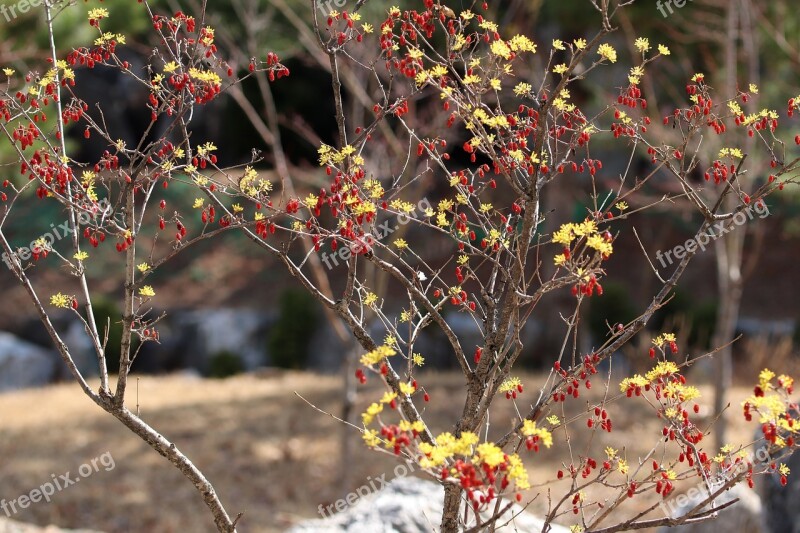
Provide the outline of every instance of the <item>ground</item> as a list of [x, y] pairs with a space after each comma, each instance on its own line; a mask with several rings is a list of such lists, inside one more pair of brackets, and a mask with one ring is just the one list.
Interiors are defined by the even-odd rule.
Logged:
[[[184, 451], [214, 484], [224, 504], [233, 515], [244, 512], [238, 531], [245, 533], [281, 531], [298, 520], [318, 517], [318, 504], [328, 504], [372, 478], [378, 478], [398, 464], [392, 456], [363, 449], [360, 440], [354, 444], [355, 456], [348, 463], [350, 481], [345, 492], [338, 483], [342, 424], [312, 409], [300, 396], [318, 406], [338, 412], [341, 377], [272, 371], [220, 380], [207, 380], [185, 375], [134, 378], [129, 388], [128, 408], [139, 409], [142, 417]], [[109, 452], [114, 462], [97, 463], [96, 471], [53, 496], [52, 503], [35, 503], [11, 518], [42, 525], [96, 529], [111, 533], [157, 531], [202, 533], [215, 531], [209, 514], [193, 486], [157, 453], [87, 399], [74, 384], [64, 384], [0, 395], [0, 475], [3, 499], [11, 500], [69, 471], [74, 478], [80, 466]], [[616, 402], [609, 410], [614, 423], [613, 434], [595, 433], [593, 450], [601, 450], [607, 445], [623, 448], [632, 466], [657, 443], [661, 425], [643, 409], [643, 402]], [[427, 372], [418, 377], [432, 396], [425, 415], [436, 431], [448, 430], [461, 407], [462, 381], [458, 375]], [[525, 455], [533, 487], [555, 481], [556, 464], [569, 457], [569, 451], [557, 438], [553, 449]], [[500, 433], [509, 427], [514, 416], [511, 402], [499, 397], [492, 419], [492, 431]], [[733, 433], [745, 440], [753, 429], [741, 422], [737, 406], [748, 390], [738, 387], [731, 392]], [[535, 399], [534, 387], [544, 376], [522, 376], [527, 389], [520, 402], [520, 410]], [[361, 390], [359, 409], [382, 394], [375, 379]], [[578, 454], [587, 433], [584, 419], [576, 422], [572, 450]], [[541, 513], [547, 503], [546, 492], [530, 505], [532, 512]], [[596, 399], [602, 395], [599, 381], [591, 391]], [[583, 397], [573, 403], [577, 409], [586, 408]], [[560, 521], [569, 525], [573, 519], [571, 513]], [[640, 498], [636, 506], [644, 505], [648, 498]], [[703, 389], [705, 398], [710, 402], [710, 391]], [[552, 483], [554, 494], [560, 485]]]

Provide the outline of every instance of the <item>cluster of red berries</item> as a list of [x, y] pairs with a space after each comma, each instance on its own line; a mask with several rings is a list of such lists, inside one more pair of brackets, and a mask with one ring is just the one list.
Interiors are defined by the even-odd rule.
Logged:
[[581, 382], [587, 389], [591, 389], [591, 383], [589, 376], [597, 373], [596, 365], [600, 360], [598, 354], [585, 355], [581, 365], [569, 372], [561, 366], [560, 362], [556, 361], [553, 367], [555, 372], [559, 374], [563, 380], [563, 384], [567, 385], [564, 391], [560, 390], [561, 387], [553, 393], [552, 398], [554, 402], [565, 401], [567, 396], [572, 396], [574, 399], [579, 397], [580, 388]]
[[[580, 296], [592, 297], [595, 293], [599, 296], [603, 295], [603, 286], [597, 281], [596, 276], [592, 274], [587, 282], [579, 282], [570, 289], [573, 296], [582, 295]], [[569, 256], [570, 252], [568, 248], [564, 248], [564, 254], [568, 260]]]

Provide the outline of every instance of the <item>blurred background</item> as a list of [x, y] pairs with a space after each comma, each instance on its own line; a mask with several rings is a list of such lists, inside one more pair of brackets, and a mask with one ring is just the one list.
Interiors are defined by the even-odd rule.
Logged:
[[[160, 343], [146, 343], [134, 363], [138, 401], [146, 420], [181, 445], [207, 474], [232, 512], [245, 511], [241, 531], [276, 531], [317, 513], [317, 509], [392, 467], [391, 459], [360, 452], [358, 437], [312, 409], [293, 392], [348, 419], [379, 390], [372, 383], [365, 394], [352, 395], [353, 344], [287, 273], [284, 266], [235, 233], [195, 245], [154, 274], [157, 311], [165, 312]], [[70, 379], [21, 287], [4, 267], [0, 268], [0, 429], [0, 496], [10, 499], [109, 450], [117, 466], [57, 495], [52, 503], [35, 505], [12, 517], [25, 522], [116, 531], [212, 531], [206, 511], [190, 486], [159, 457], [83, 398]], [[262, 156], [258, 172], [278, 182], [279, 165], [286, 165], [298, 197], [318, 189], [329, 181], [316, 162], [320, 143], [337, 145], [329, 59], [316, 47], [314, 14], [323, 26], [330, 9], [350, 9], [354, 1], [214, 0], [206, 13], [222, 55], [244, 76], [250, 59], [275, 51], [292, 75], [273, 84], [255, 75], [198, 110], [192, 121], [192, 141], [217, 144], [220, 166], [248, 163], [255, 149]], [[707, 384], [710, 413], [714, 386], [728, 388], [733, 407], [762, 367], [797, 375], [800, 307], [795, 273], [800, 257], [800, 196], [793, 185], [766, 200], [769, 216], [753, 218], [693, 260], [673, 297], [647, 327], [654, 332], [675, 331], [683, 351], [694, 357], [741, 334], [742, 338], [721, 354], [721, 365], [704, 359], [689, 370], [694, 379]], [[638, 0], [618, 13], [610, 40], [619, 51], [620, 61], [572, 87], [572, 99], [591, 115], [615, 100], [637, 55], [632, 42], [639, 36], [670, 47], [672, 54], [650, 65], [642, 85], [655, 124], [685, 102], [685, 84], [695, 72], [705, 72], [707, 82], [728, 98], [755, 82], [760, 90], [755, 107], [779, 110], [789, 143], [799, 129], [785, 117], [786, 100], [800, 92], [800, 16], [793, 1], [695, 0], [684, 5]], [[613, 327], [637, 317], [659, 286], [630, 225], [651, 251], [668, 250], [692, 237], [702, 220], [684, 204], [663, 203], [620, 224], [602, 298], [593, 298], [583, 314], [579, 337], [583, 354], [600, 345]], [[517, 70], [519, 79], [538, 80], [552, 39], [592, 38], [601, 22], [589, 0], [491, 0], [488, 17], [498, 22], [503, 36], [525, 33], [540, 45], [540, 53]], [[55, 40], [62, 56], [97, 37], [86, 21], [87, 9], [106, 6], [111, 15], [102, 29], [126, 34], [128, 43], [118, 54], [143, 73], [154, 47], [151, 23], [141, 3], [118, 0], [65, 3], [55, 22]], [[99, 103], [112, 136], [135, 145], [149, 124], [148, 93], [115, 70], [77, 70], [76, 93], [90, 104], [90, 114]], [[0, 66], [23, 72], [46, 70], [49, 38], [42, 6], [0, 18]], [[560, 315], [575, 306], [567, 291], [550, 296], [525, 326], [524, 372], [534, 384], [563, 340]], [[444, 336], [432, 331], [419, 342], [433, 398], [448, 399], [429, 410], [445, 431], [459, 410], [461, 385]], [[99, 324], [109, 324], [108, 361], [118, 357], [122, 273], [117, 252], [100, 246], [88, 264]], [[567, 172], [546, 191], [547, 232], [586, 216], [592, 184], [587, 173]], [[67, 218], [60, 205], [22, 198], [3, 227], [13, 246], [25, 246]], [[404, 168], [410, 140], [390, 118], [363, 155], [376, 177], [420, 170]], [[346, 114], [352, 126], [369, 124], [379, 93], [378, 80], [352, 62], [341, 67]], [[654, 169], [646, 154], [598, 135], [592, 154], [605, 164], [596, 181], [611, 191], [628, 164], [642, 178]], [[464, 129], [447, 129], [439, 98], [424, 94], [410, 102], [409, 123], [424, 134], [444, 136], [452, 148], [469, 140]], [[96, 375], [95, 357], [81, 325], [66, 313], [52, 317], [85, 375]], [[78, 127], [69, 133], [68, 150], [75, 161], [94, 164], [107, 148], [97, 135], [87, 141]], [[679, 191], [670, 176], [657, 174], [631, 203], [637, 208]], [[615, 358], [617, 377], [641, 370], [650, 339], [643, 338]], [[770, 161], [743, 135], [753, 189], [768, 178]], [[41, 295], [60, 291], [65, 273], [39, 265], [33, 276]], [[449, 189], [443, 177], [429, 174], [412, 193], [435, 204]], [[365, 270], [367, 285], [386, 298], [385, 311], [393, 310], [392, 295], [404, 293], [376, 271]], [[190, 211], [195, 194], [177, 182], [162, 193], [175, 210]], [[197, 12], [200, 0], [150, 2], [157, 13]], [[19, 179], [16, 160], [7, 143], [0, 143], [2, 179]], [[432, 264], [452, 254], [453, 243], [432, 241], [420, 253]], [[361, 10], [362, 20], [378, 27], [389, 5], [371, 0]], [[375, 35], [349, 50], [356, 61], [371, 62], [378, 49]], [[612, 438], [622, 440], [643, 430], [636, 418], [619, 412], [625, 420]], [[468, 321], [455, 311], [446, 319], [463, 340], [475, 335]], [[334, 292], [342, 285], [341, 268], [322, 269]], [[719, 148], [712, 138], [699, 156], [710, 164]], [[653, 127], [656, 140], [675, 143], [674, 131]], [[395, 235], [414, 243], [416, 229], [410, 224]], [[451, 163], [470, 165], [465, 153], [455, 148]], [[731, 417], [728, 433], [749, 432]], [[400, 9], [423, 9], [420, 3], [402, 1]], [[470, 3], [445, 2], [458, 13]], [[553, 475], [533, 464], [532, 471]], [[68, 249], [66, 239], [54, 247]]]

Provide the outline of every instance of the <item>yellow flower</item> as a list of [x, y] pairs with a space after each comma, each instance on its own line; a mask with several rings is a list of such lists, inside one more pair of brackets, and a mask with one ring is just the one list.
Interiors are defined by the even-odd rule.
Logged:
[[144, 262], [137, 265], [137, 269], [142, 273], [143, 273], [150, 269], [150, 265], [148, 263]]
[[597, 52], [601, 57], [603, 59], [607, 59], [609, 62], [614, 63], [617, 61], [617, 52], [612, 46], [607, 43], [602, 43], [598, 48]]
[[653, 345], [659, 348], [666, 344], [671, 343], [677, 342], [676, 337], [674, 333], [662, 333], [652, 341]]
[[667, 56], [671, 54], [671, 53], [670, 49], [666, 46], [661, 44], [658, 45], [658, 50], [661, 55]]
[[383, 404], [379, 403], [372, 403], [362, 415], [362, 422], [365, 427], [372, 423], [374, 419], [379, 413], [383, 411]]
[[139, 289], [139, 294], [144, 297], [151, 297], [155, 296], [155, 292], [151, 286], [147, 285], [145, 285]]
[[551, 415], [546, 418], [547, 422], [553, 426], [556, 426], [560, 424], [560, 418], [556, 415]]
[[678, 367], [674, 362], [668, 361], [660, 361], [657, 365], [646, 374], [646, 379], [651, 382], [661, 377], [663, 377], [677, 373], [679, 371]]
[[559, 39], [553, 39], [552, 44], [553, 48], [557, 50], [565, 50], [565, 46], [563, 42]]
[[574, 44], [577, 49], [580, 50], [584, 49], [587, 45], [587, 41], [584, 38], [574, 39]]
[[88, 19], [96, 20], [100, 20], [109, 16], [108, 10], [103, 8], [97, 8], [95, 9], [91, 9], [88, 13]]
[[205, 202], [203, 198], [196, 198], [193, 204], [193, 208], [196, 209], [197, 209], [204, 206]]
[[479, 25], [479, 27], [486, 30], [490, 32], [494, 32], [496, 33], [498, 31], [498, 27], [496, 23], [489, 21], [484, 19]]
[[498, 389], [498, 393], [512, 392], [518, 390], [518, 387], [522, 385], [521, 380], [517, 377], [512, 377], [507, 379], [502, 383]]
[[15, 70], [11, 68], [4, 68], [3, 71], [5, 75], [10, 77], [11, 76], [15, 73]]
[[70, 308], [73, 297], [65, 295], [60, 292], [51, 296], [50, 300], [50, 304], [55, 307], [60, 308]]
[[775, 376], [776, 374], [772, 371], [766, 368], [760, 372], [759, 377], [759, 385], [761, 389], [765, 392], [772, 388], [771, 381]]
[[408, 244], [407, 243], [404, 239], [395, 239], [394, 244], [397, 248], [401, 250], [405, 248], [407, 248]]
[[587, 239], [587, 246], [594, 249], [599, 252], [605, 256], [611, 255], [613, 251], [613, 246], [611, 242], [606, 241], [604, 237], [596, 234], [590, 235]]
[[376, 430], [373, 429], [365, 431], [362, 437], [365, 443], [369, 447], [375, 447], [379, 445], [381, 441]]
[[553, 443], [552, 433], [548, 430], [544, 428], [538, 428], [535, 421], [525, 420], [523, 423], [522, 434], [525, 436], [538, 436], [545, 447], [550, 448]]
[[559, 244], [566, 246], [570, 245], [570, 244], [575, 237], [573, 231], [574, 224], [569, 223], [561, 226], [561, 228], [553, 234], [553, 238], [552, 239], [554, 243]]
[[527, 37], [523, 35], [518, 34], [513, 37], [508, 43], [511, 49], [516, 52], [516, 51], [536, 53], [536, 49], [537, 45]]
[[480, 461], [492, 467], [498, 466], [506, 461], [504, 452], [499, 447], [492, 443], [487, 442], [479, 445], [476, 450], [476, 454], [479, 460]]
[[513, 90], [514, 94], [518, 96], [522, 96], [528, 94], [532, 91], [532, 86], [528, 83], [521, 82], [516, 85]]
[[85, 251], [81, 251], [76, 253], [73, 255], [73, 258], [79, 261], [84, 261], [90, 256]]
[[567, 65], [563, 63], [557, 65], [553, 68], [553, 72], [556, 74], [561, 74], [565, 73], [568, 69]]
[[635, 40], [634, 45], [638, 51], [642, 53], [647, 52], [650, 48], [650, 44], [647, 38], [640, 37]]
[[370, 292], [368, 292], [364, 300], [364, 304], [368, 306], [372, 305], [377, 301], [377, 297], [374, 293]]
[[400, 382], [399, 387], [400, 392], [405, 395], [412, 395], [415, 390], [412, 384], [403, 382]]
[[385, 345], [381, 346], [362, 356], [360, 362], [366, 366], [370, 366], [382, 362], [385, 358], [390, 357], [396, 354], [396, 351], [390, 347]]
[[385, 392], [383, 396], [380, 401], [381, 404], [388, 404], [390, 403], [397, 398], [397, 394], [394, 392]]
[[420, 354], [415, 352], [412, 356], [412, 362], [417, 366], [423, 366], [424, 364], [424, 357]]

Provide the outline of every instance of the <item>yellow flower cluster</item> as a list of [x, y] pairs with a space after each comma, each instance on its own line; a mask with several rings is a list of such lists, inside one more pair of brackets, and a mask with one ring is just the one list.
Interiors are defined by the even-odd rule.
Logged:
[[520, 379], [517, 377], [512, 377], [507, 379], [502, 383], [498, 389], [499, 393], [511, 392], [517, 390], [520, 385], [522, 384]]
[[672, 342], [676, 342], [676, 336], [672, 333], [663, 333], [659, 335], [659, 336], [652, 340], [652, 344], [657, 347], [661, 347]]
[[361, 357], [360, 362], [366, 366], [371, 366], [380, 363], [386, 358], [390, 357], [396, 354], [396, 351], [391, 346], [383, 345], [367, 353]]
[[59, 292], [59, 293], [52, 295], [50, 299], [50, 304], [55, 307], [62, 308], [70, 308], [73, 297], [65, 295]]
[[526, 420], [523, 423], [522, 434], [527, 437], [538, 436], [545, 447], [550, 448], [553, 443], [552, 433], [548, 429], [537, 427], [536, 421]]
[[249, 166], [246, 166], [244, 174], [239, 183], [241, 191], [250, 196], [255, 197], [261, 194], [268, 194], [272, 189], [272, 183], [261, 178], [256, 170]]
[[652, 382], [660, 378], [668, 376], [677, 373], [679, 369], [675, 363], [671, 361], [661, 361], [645, 375], [647, 381]]
[[[581, 223], [568, 223], [563, 225], [553, 234], [552, 241], [565, 247], [570, 247], [575, 239], [585, 238], [587, 247], [596, 251], [606, 257], [610, 256], [613, 252], [613, 245], [602, 235], [598, 233], [597, 224], [591, 220], [587, 220]], [[564, 264], [568, 258], [563, 253], [555, 256], [554, 260], [555, 264], [559, 266]]]
[[469, 432], [463, 432], [459, 438], [454, 437], [451, 433], [446, 432], [437, 436], [435, 440], [436, 445], [432, 445], [427, 443], [421, 443], [419, 446], [420, 451], [425, 455], [420, 461], [420, 465], [424, 468], [432, 468], [442, 466], [449, 459], [456, 455], [467, 456], [471, 456], [473, 446], [479, 442], [479, 438], [476, 434]]
[[617, 53], [615, 49], [608, 43], [604, 43], [599, 46], [597, 51], [598, 55], [600, 55], [602, 59], [608, 60], [609, 62], [614, 63], [617, 61]]

